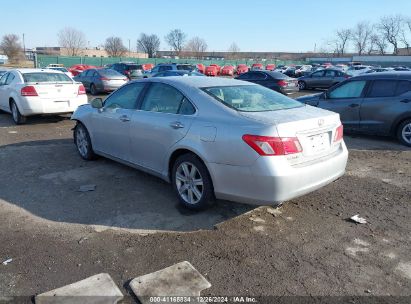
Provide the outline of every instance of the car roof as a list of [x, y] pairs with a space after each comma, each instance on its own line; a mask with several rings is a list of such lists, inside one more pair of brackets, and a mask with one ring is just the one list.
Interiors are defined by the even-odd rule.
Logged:
[[43, 73], [41, 72], [48, 73], [55, 73], [59, 74], [62, 73], [61, 71], [49, 69], [47, 68], [38, 69], [28, 68], [21, 68], [17, 69], [14, 69], [14, 71], [18, 71], [19, 72], [22, 74], [31, 73]]
[[407, 79], [411, 80], [411, 72], [404, 71], [400, 72], [396, 71], [390, 71], [386, 72], [374, 73], [366, 74], [354, 77], [352, 79], [361, 80], [365, 80], [384, 79]]
[[161, 82], [172, 85], [180, 86], [188, 88], [200, 88], [207, 87], [228, 86], [251, 85], [257, 85], [250, 82], [227, 78], [217, 77], [190, 77], [172, 76], [170, 77], [148, 78], [141, 80], [136, 80], [136, 82], [142, 81], [145, 82]]

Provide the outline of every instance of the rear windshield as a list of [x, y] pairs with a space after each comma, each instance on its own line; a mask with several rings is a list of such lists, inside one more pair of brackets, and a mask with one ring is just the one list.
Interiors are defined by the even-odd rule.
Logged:
[[255, 112], [274, 111], [299, 107], [303, 107], [303, 104], [297, 101], [259, 85], [246, 85], [242, 86], [224, 86], [203, 88], [204, 91], [227, 106], [238, 111], [247, 112]]
[[103, 69], [98, 71], [99, 74], [105, 76], [120, 76], [124, 77], [123, 75], [114, 70], [110, 69]]
[[33, 73], [27, 73], [23, 74], [23, 78], [25, 83], [56, 83], [56, 82], [60, 83], [64, 82], [65, 83], [70, 83], [74, 82], [65, 74], [55, 73], [43, 73], [35, 72]]
[[186, 70], [191, 71], [195, 70], [196, 67], [193, 65], [177, 65], [177, 70]]
[[127, 70], [143, 70], [143, 69], [142, 65], [128, 65], [127, 68]]
[[65, 73], [69, 71], [65, 68], [53, 67], [52, 67], [48, 69], [50, 69], [60, 71]]

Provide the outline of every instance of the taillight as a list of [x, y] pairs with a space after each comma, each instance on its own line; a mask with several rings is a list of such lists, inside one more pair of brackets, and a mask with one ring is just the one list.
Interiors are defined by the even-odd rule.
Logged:
[[83, 84], [79, 85], [78, 91], [78, 95], [82, 95], [86, 94], [86, 90]]
[[296, 137], [289, 137], [285, 138], [279, 137], [273, 137], [250, 135], [243, 135], [242, 139], [261, 156], [286, 155], [298, 153], [302, 152], [302, 148], [299, 141]]
[[337, 127], [334, 139], [334, 142], [338, 142], [342, 140], [343, 138], [343, 126], [342, 124], [338, 127]]
[[280, 80], [279, 82], [278, 80], [278, 85], [284, 87], [282, 86], [287, 86], [288, 84], [288, 82], [284, 80]]
[[38, 96], [37, 92], [34, 86], [26, 86], [21, 89], [21, 96]]

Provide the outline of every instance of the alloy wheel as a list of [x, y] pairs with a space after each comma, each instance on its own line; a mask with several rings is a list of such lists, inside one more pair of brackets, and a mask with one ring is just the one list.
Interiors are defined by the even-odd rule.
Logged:
[[411, 144], [411, 122], [407, 124], [403, 127], [402, 132], [402, 137], [405, 142], [409, 144]]
[[204, 188], [204, 182], [202, 177], [197, 167], [193, 164], [189, 162], [184, 162], [179, 165], [176, 172], [175, 180], [178, 192], [182, 199], [189, 204], [193, 205], [199, 202], [203, 196]]
[[81, 156], [85, 157], [87, 156], [88, 148], [88, 141], [87, 137], [86, 132], [83, 127], [77, 127], [76, 130], [76, 143], [78, 150], [81, 155]]

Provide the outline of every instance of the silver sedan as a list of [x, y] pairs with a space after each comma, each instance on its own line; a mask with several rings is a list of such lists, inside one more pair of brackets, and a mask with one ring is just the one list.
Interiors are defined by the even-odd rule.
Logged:
[[343, 130], [338, 114], [303, 104], [259, 85], [232, 79], [197, 77], [159, 77], [130, 82], [113, 93], [104, 101], [95, 98], [90, 105], [80, 106], [71, 118], [77, 122], [74, 132], [74, 140], [81, 157], [89, 161], [97, 155], [104, 156], [150, 173], [171, 183], [180, 201], [184, 206], [194, 209], [205, 208], [217, 198], [258, 205], [267, 204], [275, 205], [313, 191], [339, 178], [345, 171], [348, 154], [343, 138]]

